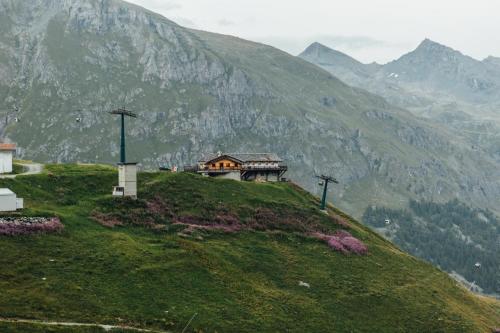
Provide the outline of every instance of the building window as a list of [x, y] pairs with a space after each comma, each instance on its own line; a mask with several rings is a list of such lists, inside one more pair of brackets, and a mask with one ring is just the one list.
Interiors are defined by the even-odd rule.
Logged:
[[230, 163], [226, 163], [226, 167], [231, 167], [231, 164]]
[[216, 167], [216, 164], [212, 164], [212, 167]]

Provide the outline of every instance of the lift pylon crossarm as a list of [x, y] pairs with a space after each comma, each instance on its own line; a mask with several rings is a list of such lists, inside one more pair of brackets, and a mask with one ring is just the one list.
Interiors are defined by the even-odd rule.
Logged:
[[316, 175], [315, 177], [321, 179], [325, 181], [332, 182], [336, 184], [340, 183], [338, 181], [338, 180], [333, 177], [329, 176], [321, 175], [320, 176]]
[[123, 108], [120, 108], [109, 112], [110, 114], [119, 115], [123, 115], [135, 118], [137, 118], [137, 114], [134, 113]]

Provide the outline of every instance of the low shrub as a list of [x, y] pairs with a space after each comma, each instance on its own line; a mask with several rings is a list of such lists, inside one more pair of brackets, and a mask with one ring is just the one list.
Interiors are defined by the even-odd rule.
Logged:
[[9, 236], [40, 234], [52, 233], [61, 231], [64, 227], [59, 218], [55, 217], [48, 218], [46, 217], [13, 217], [9, 218], [0, 218], [0, 235]]
[[363, 255], [368, 252], [367, 246], [361, 241], [354, 237], [348, 232], [344, 230], [338, 230], [333, 235], [329, 235], [316, 232], [311, 235], [316, 238], [326, 242], [330, 248], [336, 251], [347, 254], [348, 253]]

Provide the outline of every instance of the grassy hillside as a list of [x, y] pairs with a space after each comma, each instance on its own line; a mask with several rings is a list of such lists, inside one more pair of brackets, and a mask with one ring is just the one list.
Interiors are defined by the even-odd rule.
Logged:
[[[500, 325], [500, 305], [492, 300], [476, 297], [460, 287], [444, 273], [402, 252], [384, 239], [332, 208], [329, 217], [317, 210], [317, 199], [292, 184], [258, 184], [209, 179], [187, 174], [148, 173], [140, 174], [140, 200], [123, 202], [110, 197], [109, 192], [117, 177], [115, 170], [107, 166], [48, 166], [44, 174], [0, 180], [0, 187], [9, 187], [25, 199], [26, 215], [58, 215], [66, 228], [59, 234], [13, 237], [0, 236], [0, 317], [95, 323], [121, 324], [180, 332], [192, 316], [196, 314], [187, 331], [192, 332], [439, 332], [487, 332]], [[330, 233], [345, 229], [368, 246], [368, 255], [343, 254], [332, 250], [322, 241], [310, 236], [312, 231]], [[37, 325], [0, 323], [1, 332], [45, 332], [50, 330]], [[101, 332], [96, 328], [64, 328], [63, 332]], [[216, 229], [222, 224], [239, 228]], [[192, 225], [212, 226], [192, 230]], [[310, 288], [299, 286], [300, 281], [308, 283]], [[52, 332], [62, 331], [53, 327]]]
[[[411, 201], [408, 210], [397, 210], [378, 207], [368, 207], [363, 216], [363, 223], [373, 228], [408, 252], [418, 257], [422, 258], [451, 273], [455, 272], [466, 279], [472, 288], [477, 288], [484, 293], [500, 295], [500, 219], [489, 211], [474, 209], [456, 200], [443, 204]], [[387, 225], [386, 218], [390, 221]], [[479, 268], [476, 263], [480, 264]]]

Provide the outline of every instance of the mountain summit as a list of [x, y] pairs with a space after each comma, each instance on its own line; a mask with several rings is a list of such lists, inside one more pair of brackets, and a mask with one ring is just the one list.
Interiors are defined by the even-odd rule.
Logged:
[[309, 46], [307, 49], [298, 56], [315, 64], [320, 64], [322, 67], [340, 77], [343, 77], [352, 73], [367, 78], [372, 73], [374, 69], [373, 65], [365, 65], [344, 53], [330, 48], [320, 43], [316, 42]]
[[334, 50], [333, 50], [321, 43], [317, 42], [314, 42], [310, 45], [309, 45], [303, 53], [306, 54], [314, 53], [327, 52], [336, 51]]
[[448, 47], [425, 39], [415, 50], [384, 66], [384, 74], [400, 73], [400, 80], [410, 83], [428, 94], [447, 94], [468, 102], [477, 103], [495, 100], [500, 100], [500, 77], [496, 76], [483, 62], [474, 59]]
[[496, 57], [490, 56], [483, 60], [483, 62], [493, 65], [498, 66], [500, 66], [500, 57]]
[[[305, 52], [299, 56], [311, 62], [319, 65], [350, 84], [365, 88], [387, 98], [392, 102], [404, 107], [411, 107], [428, 104], [430, 100], [435, 99], [459, 100], [468, 103], [500, 103], [500, 67], [494, 65], [499, 63], [492, 57], [480, 62], [458, 51], [429, 39], [425, 39], [418, 45], [416, 49], [385, 65], [375, 68], [370, 65], [363, 65], [345, 54], [342, 58], [350, 58], [348, 66], [345, 61], [332, 55], [335, 51], [323, 48], [320, 53], [324, 55], [322, 59], [311, 57], [309, 53]], [[393, 92], [396, 85], [399, 92]], [[324, 60], [329, 55], [329, 62]], [[404, 95], [412, 95], [405, 99]], [[365, 73], [372, 74], [367, 77]], [[357, 64], [354, 68], [351, 64]]]
[[426, 38], [421, 42], [415, 50], [414, 52], [418, 52], [437, 53], [454, 53], [459, 51], [456, 51], [451, 48], [439, 43]]

